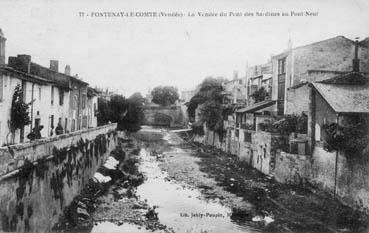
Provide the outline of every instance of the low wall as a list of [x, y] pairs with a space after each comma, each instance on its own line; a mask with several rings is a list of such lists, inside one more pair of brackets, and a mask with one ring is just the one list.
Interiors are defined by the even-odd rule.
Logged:
[[95, 128], [89, 129], [46, 139], [42, 139], [29, 143], [15, 145], [5, 148], [0, 148], [0, 213], [1, 217], [0, 222], [0, 230], [5, 231], [30, 232], [50, 232], [52, 226], [57, 223], [60, 215], [65, 207], [69, 205], [73, 199], [82, 189], [109, 154], [116, 146], [116, 123]]
[[207, 145], [213, 145], [221, 149], [226, 152], [239, 156], [240, 160], [246, 161], [253, 167], [266, 174], [273, 175], [276, 180], [281, 183], [298, 184], [310, 183], [322, 189], [332, 193], [336, 192], [338, 198], [344, 203], [352, 207], [369, 212], [369, 159], [351, 160], [348, 161], [346, 157], [343, 153], [338, 153], [337, 160], [337, 175], [336, 172], [336, 152], [327, 152], [320, 145], [316, 145], [312, 155], [302, 155], [286, 153], [278, 150], [287, 138], [279, 135], [261, 131], [252, 131], [240, 129], [237, 134], [235, 129], [228, 128], [225, 136], [225, 140], [221, 145], [218, 135], [209, 130], [205, 130], [205, 136], [196, 136], [194, 140]]
[[280, 151], [276, 153], [276, 159], [275, 168], [273, 173], [274, 177], [278, 182], [292, 184], [302, 184], [308, 181], [311, 175], [311, 165], [309, 156], [304, 155], [292, 154]]
[[241, 160], [245, 160], [253, 167], [257, 169], [265, 174], [272, 174], [275, 168], [276, 152], [278, 148], [278, 140], [284, 136], [262, 131], [255, 131], [240, 129], [239, 136], [239, 144], [238, 155]]
[[[312, 179], [313, 183], [332, 193], [336, 190], [336, 194], [341, 200], [343, 202], [353, 207], [360, 209], [369, 213], [369, 163], [368, 159], [350, 160], [348, 161], [346, 157], [343, 153], [338, 153], [337, 160], [337, 176], [335, 176], [336, 156], [336, 152], [328, 152], [318, 146], [314, 150], [313, 156]], [[336, 188], [335, 185], [335, 179], [336, 181]]]

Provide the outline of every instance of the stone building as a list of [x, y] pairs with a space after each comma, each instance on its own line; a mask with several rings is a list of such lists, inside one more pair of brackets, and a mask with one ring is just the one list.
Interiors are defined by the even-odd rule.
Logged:
[[224, 82], [222, 85], [224, 89], [223, 96], [224, 94], [224, 101], [222, 101], [226, 104], [240, 105], [245, 104], [246, 96], [246, 85], [244, 82], [244, 80], [238, 77], [238, 72], [234, 70], [234, 75], [232, 80]]
[[[46, 136], [53, 136], [53, 132], [58, 122], [62, 125], [66, 132], [72, 132], [83, 128], [87, 128], [87, 89], [88, 83], [85, 82], [76, 77], [69, 74], [70, 69], [68, 65], [65, 73], [60, 73], [58, 67], [58, 61], [54, 60], [50, 60], [50, 68], [46, 68], [31, 61], [31, 56], [27, 55], [19, 55], [16, 57], [9, 57], [8, 66], [16, 70], [45, 79], [54, 83], [38, 90], [32, 89], [32, 87], [25, 87], [27, 91], [34, 95], [38, 91], [39, 98], [49, 100], [49, 104], [40, 106], [44, 108], [43, 111], [36, 112], [35, 119], [39, 119], [47, 132]], [[45, 98], [42, 98], [44, 94]]]
[[[0, 105], [0, 109], [3, 113], [0, 119], [0, 145], [28, 141], [27, 135], [35, 128], [42, 126], [41, 137], [50, 137], [56, 134], [55, 128], [59, 125], [63, 128], [63, 133], [71, 132], [85, 128], [96, 126], [95, 115], [88, 107], [87, 88], [89, 84], [76, 77], [70, 75], [70, 66], [67, 65], [64, 73], [59, 72], [58, 61], [51, 60], [49, 69], [31, 61], [31, 55], [18, 55], [15, 57], [9, 57], [8, 64], [5, 64], [5, 38], [0, 30], [0, 100], [3, 104]], [[23, 92], [23, 101], [29, 105], [29, 111], [31, 123], [24, 128], [15, 132], [15, 134], [10, 134], [10, 114], [12, 102], [12, 98], [15, 88], [19, 83]], [[98, 101], [91, 99], [92, 106]]]
[[[49, 111], [41, 111], [46, 107], [51, 110], [50, 102], [50, 92], [46, 91], [51, 89], [50, 88], [54, 83], [48, 80], [22, 72], [13, 69], [3, 64], [0, 67], [0, 110], [2, 114], [0, 114], [0, 144], [3, 145], [28, 141], [27, 136], [36, 125], [46, 125], [48, 124], [47, 120], [49, 115]], [[30, 112], [31, 124], [20, 130], [16, 130], [12, 135], [10, 128], [12, 98], [17, 85], [20, 85], [23, 89], [23, 98], [25, 103], [31, 103], [29, 110]], [[41, 130], [41, 136], [45, 137], [49, 136], [46, 129]], [[31, 101], [33, 99], [36, 101]]]
[[251, 95], [262, 87], [266, 90], [270, 97], [271, 93], [272, 87], [272, 64], [269, 60], [267, 63], [260, 65], [252, 66], [247, 69], [246, 73], [247, 93], [248, 103], [249, 105], [253, 104], [254, 101], [252, 100]]
[[[295, 98], [289, 95], [288, 91], [292, 88], [307, 82], [321, 81], [332, 77], [332, 75], [352, 71], [354, 66], [353, 59], [355, 55], [355, 41], [349, 39], [342, 36], [338, 36], [333, 38], [294, 48], [290, 42], [289, 47], [285, 52], [272, 57], [272, 100], [276, 100], [277, 104], [275, 109], [280, 115], [285, 114], [290, 114], [296, 112], [293, 106], [298, 106], [305, 105], [304, 101], [308, 98]], [[362, 72], [369, 72], [369, 37], [358, 43], [357, 51], [358, 55], [357, 65], [359, 65]], [[305, 97], [308, 97], [308, 93], [306, 93]], [[302, 101], [302, 103], [297, 102]]]

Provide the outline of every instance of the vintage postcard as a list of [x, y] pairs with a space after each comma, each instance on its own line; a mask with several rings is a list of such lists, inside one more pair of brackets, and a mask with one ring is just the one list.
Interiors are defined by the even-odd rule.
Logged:
[[228, 233], [249, 232], [282, 233], [369, 232], [369, 0], [144, 0], [62, 0], [0, 0], [0, 232], [41, 233], [118, 233], [122, 232], [189, 233]]

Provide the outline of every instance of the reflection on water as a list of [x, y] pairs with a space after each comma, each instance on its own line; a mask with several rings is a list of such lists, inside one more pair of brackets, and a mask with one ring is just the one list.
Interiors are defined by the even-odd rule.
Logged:
[[[228, 208], [215, 201], [206, 201], [200, 198], [201, 194], [199, 190], [190, 188], [169, 180], [166, 173], [161, 170], [155, 157], [151, 156], [146, 149], [142, 149], [140, 155], [142, 159], [140, 169], [148, 179], [143, 184], [138, 187], [137, 193], [142, 199], [146, 199], [150, 205], [156, 205], [159, 207], [157, 210], [160, 222], [174, 229], [175, 232], [245, 232], [260, 232], [247, 225], [239, 225], [230, 220], [231, 209]], [[174, 147], [173, 155], [175, 156], [180, 149]]]
[[109, 222], [102, 222], [93, 227], [91, 233], [122, 233], [120, 232], [129, 233], [147, 233], [152, 232], [144, 228], [136, 225], [125, 223], [119, 226], [113, 223]]
[[[229, 232], [233, 233], [242, 232], [259, 232], [261, 231], [243, 221], [235, 221], [230, 218], [232, 210], [215, 200], [208, 200], [201, 196], [201, 192], [197, 189], [170, 179], [165, 171], [161, 170], [158, 159], [162, 156], [183, 156], [187, 152], [180, 148], [177, 139], [172, 137], [173, 135], [162, 129], [145, 127], [134, 137], [139, 140], [143, 140], [140, 156], [141, 162], [138, 169], [147, 177], [144, 183], [137, 187], [137, 194], [140, 200], [146, 200], [149, 205], [159, 207], [155, 210], [157, 211], [160, 223], [164, 224], [176, 232], [191, 233], [220, 233]], [[91, 233], [142, 232], [150, 232], [144, 228], [133, 224], [125, 223], [120, 226], [110, 222], [100, 222], [92, 228]], [[144, 140], [148, 138], [151, 140]]]

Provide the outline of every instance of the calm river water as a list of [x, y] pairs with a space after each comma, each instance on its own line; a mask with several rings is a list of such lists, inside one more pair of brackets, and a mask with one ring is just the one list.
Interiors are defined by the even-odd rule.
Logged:
[[[141, 148], [140, 155], [141, 163], [139, 169], [147, 178], [144, 183], [137, 187], [137, 194], [142, 200], [146, 199], [149, 205], [159, 207], [155, 210], [158, 212], [159, 221], [171, 228], [176, 232], [192, 233], [193, 232], [221, 233], [228, 232], [261, 232], [251, 226], [246, 225], [246, 223], [241, 223], [233, 221], [230, 217], [231, 209], [214, 200], [206, 200], [198, 189], [176, 181], [169, 179], [167, 173], [159, 167], [159, 162], [155, 156], [150, 155], [150, 144], [148, 148]], [[140, 232], [150, 232], [144, 229], [136, 227], [130, 224], [124, 224], [120, 226], [107, 222], [97, 224], [92, 230], [91, 233]], [[180, 156], [185, 152], [178, 146], [173, 145], [165, 151], [165, 156]], [[170, 134], [162, 130], [158, 131], [164, 134], [164, 140], [170, 140]]]

